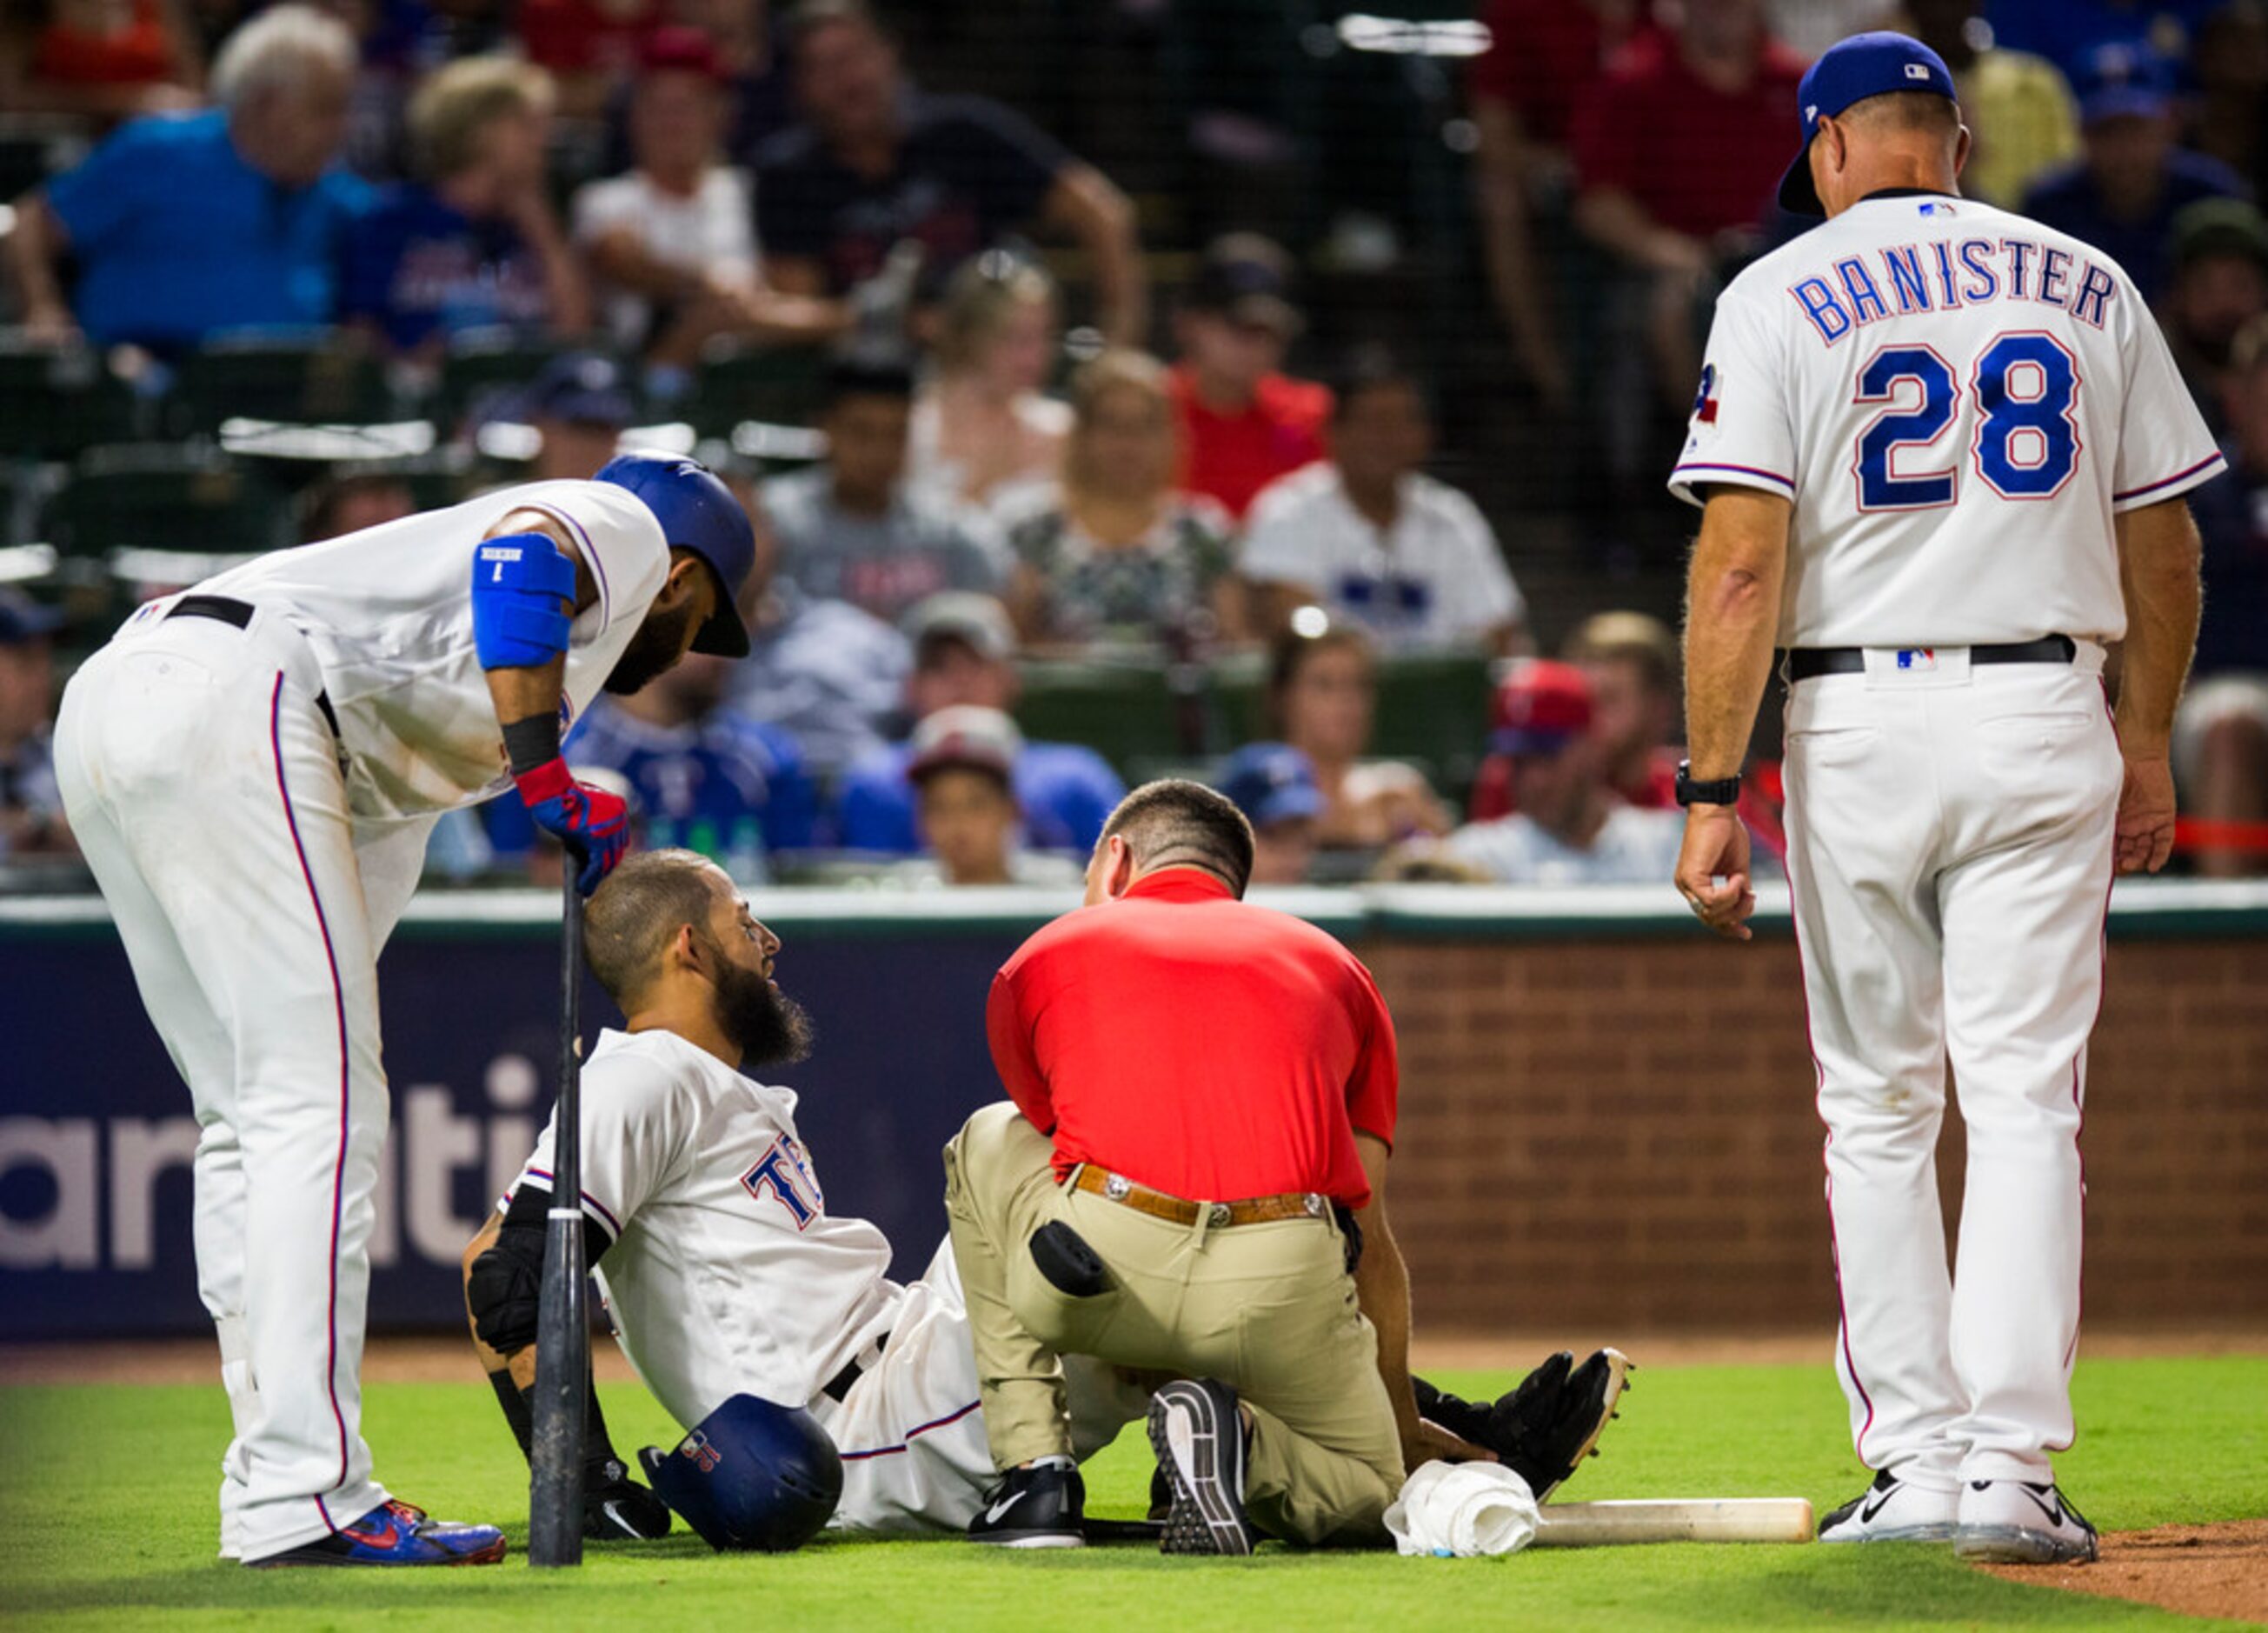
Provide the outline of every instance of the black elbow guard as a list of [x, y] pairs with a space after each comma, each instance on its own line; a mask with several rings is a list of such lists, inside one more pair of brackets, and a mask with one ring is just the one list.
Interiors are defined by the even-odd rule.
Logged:
[[475, 1259], [468, 1279], [467, 1301], [476, 1336], [482, 1344], [507, 1356], [534, 1344], [538, 1338], [541, 1279], [545, 1245], [541, 1226], [506, 1223], [499, 1230], [496, 1242]]

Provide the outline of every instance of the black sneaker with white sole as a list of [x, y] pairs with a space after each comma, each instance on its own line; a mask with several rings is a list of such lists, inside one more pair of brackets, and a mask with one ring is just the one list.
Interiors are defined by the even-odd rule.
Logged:
[[1161, 1471], [1172, 1489], [1160, 1549], [1165, 1554], [1241, 1555], [1252, 1554], [1257, 1538], [1245, 1511], [1246, 1445], [1234, 1391], [1220, 1382], [1206, 1379], [1174, 1381], [1155, 1392], [1148, 1414], [1148, 1433]]
[[2088, 1563], [2098, 1558], [2097, 1531], [2068, 1501], [2054, 1484], [2006, 1480], [1966, 1482], [1960, 1494], [1954, 1541], [1956, 1557], [1973, 1562], [2041, 1564]]
[[1085, 1547], [1083, 1477], [1068, 1458], [1048, 1458], [1032, 1467], [1011, 1469], [988, 1495], [984, 1505], [968, 1525], [968, 1536], [975, 1543], [1022, 1548]]

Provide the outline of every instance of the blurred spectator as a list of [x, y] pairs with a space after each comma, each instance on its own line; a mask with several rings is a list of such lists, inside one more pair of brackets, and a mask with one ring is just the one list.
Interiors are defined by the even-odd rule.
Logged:
[[629, 102], [627, 122], [633, 166], [629, 174], [588, 183], [574, 197], [573, 239], [597, 274], [601, 314], [615, 340], [666, 366], [690, 369], [705, 342], [717, 336], [743, 334], [771, 340], [833, 339], [849, 325], [843, 304], [781, 293], [762, 284], [747, 177], [723, 161], [729, 85], [721, 58], [703, 33], [671, 26], [648, 35]]
[[1113, 184], [1012, 111], [976, 98], [928, 96], [907, 85], [895, 48], [863, 0], [804, 0], [792, 21], [794, 67], [806, 124], [766, 143], [756, 154], [758, 233], [775, 286], [804, 295], [843, 294], [879, 273], [894, 245], [910, 238], [925, 247], [932, 277], [946, 277], [963, 262], [1018, 233], [1040, 226], [1064, 233], [1086, 253], [1103, 332], [1120, 342], [1138, 342], [1145, 322], [1145, 278], [1132, 206]]
[[1336, 389], [1330, 457], [1271, 484], [1254, 502], [1238, 571], [1258, 589], [1263, 627], [1280, 631], [1298, 607], [1318, 602], [1335, 618], [1359, 623], [1388, 650], [1468, 646], [1506, 654], [1525, 647], [1525, 602], [1506, 566], [1494, 533], [1470, 498], [1422, 471], [1433, 443], [1430, 412], [1420, 383], [1388, 357], [1369, 353], [1349, 370]]
[[1511, 815], [1461, 827], [1445, 841], [1449, 854], [1482, 868], [1496, 882], [1517, 884], [1660, 883], [1670, 876], [1682, 844], [1684, 822], [1675, 810], [1646, 810], [1631, 806], [1611, 791], [1603, 780], [1602, 748], [1591, 735], [1594, 695], [1582, 670], [1570, 664], [1541, 659], [1521, 666], [1500, 693], [1498, 719], [1491, 750], [1510, 758], [1517, 810]]
[[2078, 81], [2099, 49], [2104, 46], [2144, 48], [2169, 62], [2189, 57], [2192, 40], [2209, 16], [2226, 0], [1989, 0], [1985, 14], [1998, 42], [2007, 48], [2049, 57], [2071, 80]]
[[1897, 26], [1935, 50], [1953, 72], [1962, 119], [1971, 131], [1972, 146], [1960, 181], [1962, 194], [2003, 208], [2014, 209], [2042, 174], [2076, 158], [2080, 150], [2077, 111], [2070, 88], [2059, 70], [2048, 58], [2001, 47], [1983, 18], [1981, 0], [1907, 0], [1904, 18]]
[[589, 479], [618, 451], [622, 433], [635, 417], [636, 403], [622, 366], [603, 354], [568, 353], [549, 360], [526, 390], [505, 400], [499, 415], [534, 428], [540, 440], [528, 480]]
[[1546, 206], [1563, 211], [1572, 170], [1568, 147], [1572, 111], [1617, 51], [1638, 33], [1654, 27], [1641, 0], [1490, 0], [1481, 17], [1490, 34], [1490, 47], [1473, 64], [1468, 85], [1477, 142], [1474, 163], [1475, 199], [1491, 293], [1528, 381], [1552, 408], [1565, 409], [1572, 388], [1550, 300], [1551, 281], [1536, 243], [1533, 217]]
[[1182, 431], [1182, 490], [1214, 499], [1238, 520], [1266, 484], [1322, 457], [1331, 400], [1325, 388], [1278, 373], [1290, 343], [1302, 327], [1300, 314], [1288, 299], [1290, 261], [1278, 246], [1255, 233], [1228, 233], [1209, 246], [1174, 317], [1178, 357], [1169, 379]]
[[602, 110], [611, 92], [636, 70], [641, 50], [661, 18], [659, 0], [517, 0], [515, 28], [526, 60], [550, 73], [558, 89], [562, 111], [571, 118], [586, 118]]
[[392, 188], [349, 234], [342, 313], [395, 351], [436, 353], [451, 336], [474, 329], [505, 327], [534, 336], [579, 333], [590, 324], [588, 293], [581, 272], [545, 192], [545, 153], [553, 103], [552, 81], [541, 69], [500, 57], [473, 57], [449, 63], [421, 85], [411, 103], [408, 121], [416, 181]]
[[1281, 743], [1256, 743], [1238, 750], [1223, 765], [1216, 780], [1220, 790], [1243, 812], [1254, 829], [1255, 853], [1250, 882], [1256, 884], [1292, 885], [1307, 883], [1318, 846], [1317, 828], [1325, 806], [1311, 762], [1300, 750]]
[[2173, 65], [2153, 54], [2119, 44], [2098, 48], [2078, 79], [2084, 158], [2043, 178], [2028, 196], [2022, 212], [2101, 249], [2124, 267], [2146, 297], [2154, 302], [2165, 293], [2171, 277], [2171, 225], [2181, 209], [2202, 198], [2243, 195], [2245, 184], [2226, 164], [2177, 147]]
[[317, 543], [411, 516], [419, 510], [413, 491], [399, 477], [380, 472], [340, 476], [315, 484], [300, 498], [298, 543]]
[[1008, 543], [1014, 558], [1009, 598], [1019, 633], [1027, 647], [1075, 647], [1112, 644], [1172, 651], [1241, 639], [1244, 619], [1228, 537], [1232, 523], [1216, 504], [1173, 491], [1178, 448], [1174, 409], [1163, 366], [1142, 352], [1111, 350], [1083, 366], [1073, 382], [1074, 417], [1059, 485], [1048, 500], [1008, 527]]
[[1765, 31], [1759, 0], [1685, 0], [1672, 34], [1643, 36], [1621, 55], [1575, 114], [1573, 145], [1580, 189], [1574, 210], [1577, 225], [1594, 242], [1649, 280], [1645, 333], [1663, 403], [1682, 414], [1700, 367], [1694, 312], [1705, 284], [1726, 261], [1746, 253], [1786, 165], [1803, 63]]
[[961, 515], [906, 482], [913, 380], [904, 366], [842, 363], [830, 375], [829, 400], [821, 425], [828, 438], [828, 461], [765, 484], [762, 500], [779, 543], [779, 577], [812, 600], [844, 600], [884, 622], [895, 624], [912, 604], [943, 588], [996, 591], [999, 569], [989, 545]]
[[2255, 206], [2237, 199], [2206, 199], [2185, 207], [2176, 218], [2173, 232], [2174, 277], [2161, 309], [2161, 323], [2182, 373], [2216, 434], [2226, 430], [2230, 352], [2237, 334], [2268, 308], [2268, 224]]
[[1315, 834], [1320, 846], [1335, 848], [1374, 848], [1417, 835], [1446, 833], [1453, 824], [1449, 814], [1416, 767], [1400, 762], [1366, 759], [1376, 706], [1376, 656], [1369, 639], [1355, 626], [1330, 624], [1318, 608], [1299, 615], [1272, 646], [1267, 696], [1269, 715], [1276, 737], [1307, 755], [1325, 802]]
[[[729, 110], [725, 147], [733, 163], [744, 166], [759, 145], [796, 122], [792, 75], [769, 0], [666, 0], [666, 13], [674, 25], [696, 29], [711, 41], [725, 78]], [[610, 157], [623, 151], [619, 143], [610, 145]]]
[[829, 780], [853, 764], [886, 748], [912, 661], [909, 644], [896, 628], [843, 601], [807, 601], [785, 587], [761, 604], [749, 656], [741, 661], [733, 683], [733, 704], [744, 716], [782, 728], [799, 743], [814, 774]]
[[963, 263], [948, 283], [937, 317], [933, 375], [917, 397], [911, 432], [910, 480], [958, 503], [983, 505], [1012, 484], [1054, 478], [1060, 466], [1071, 415], [1065, 405], [1042, 394], [1055, 365], [1059, 317], [1055, 284], [1042, 267], [1004, 251], [988, 251]]
[[193, 40], [169, 0], [47, 0], [46, 16], [19, 52], [0, 50], [0, 105], [12, 111], [73, 114], [107, 123], [122, 117], [195, 107], [201, 66]]
[[2192, 147], [2227, 164], [2246, 180], [2257, 195], [2268, 187], [2268, 6], [2260, 0], [2227, 0], [2200, 28], [2191, 64], [2199, 88], [2192, 120]]
[[[1602, 778], [1613, 793], [1642, 809], [1675, 809], [1675, 773], [1681, 756], [1670, 745], [1679, 723], [1682, 660], [1676, 637], [1661, 621], [1642, 612], [1616, 610], [1588, 617], [1564, 644], [1562, 657], [1580, 669], [1591, 688], [1590, 735], [1597, 750]], [[1491, 752], [1482, 763], [1469, 806], [1471, 819], [1481, 822], [1516, 809], [1512, 759], [1507, 753]], [[1512, 728], [1506, 710], [1528, 706], [1523, 688], [1500, 687], [1496, 705], [1498, 728]]]
[[[785, 730], [743, 718], [725, 706], [732, 661], [692, 655], [637, 693], [598, 699], [571, 734], [565, 750], [574, 765], [605, 767], [620, 774], [634, 791], [644, 842], [649, 847], [682, 846], [710, 856], [742, 884], [767, 882], [772, 854], [810, 847], [815, 839], [816, 794], [799, 747]], [[525, 823], [524, 809], [508, 813]], [[498, 811], [513, 802], [493, 802]]]
[[[20, 201], [8, 248], [24, 303], [23, 325], [41, 339], [65, 339], [80, 329], [96, 344], [133, 342], [160, 348], [186, 347], [218, 330], [302, 328], [331, 322], [338, 307], [337, 255], [351, 221], [370, 202], [365, 187], [335, 166], [354, 69], [354, 42], [344, 27], [306, 5], [278, 5], [238, 30], [213, 67], [214, 112], [137, 120], [106, 142], [79, 166]], [[58, 277], [67, 258], [78, 270], [68, 303]]]
[[1807, 63], [1815, 60], [1829, 48], [1852, 34], [1891, 26], [1896, 9], [1895, 0], [1764, 0], [1767, 26], [1797, 56]]
[[914, 789], [922, 841], [941, 882], [946, 885], [1069, 884], [1080, 878], [1080, 865], [1067, 855], [1027, 853], [1020, 843], [1020, 810], [1011, 772], [1024, 751], [1020, 735], [1009, 716], [995, 708], [961, 705], [932, 713], [916, 730], [907, 776]]
[[[906, 620], [915, 657], [903, 690], [906, 713], [917, 725], [946, 709], [972, 706], [1005, 712], [1012, 708], [1018, 693], [1012, 639], [1005, 610], [989, 596], [949, 592], [917, 605]], [[1116, 774], [1095, 751], [1077, 744], [1022, 742], [1011, 768], [1012, 782], [1031, 845], [1086, 856], [1126, 788]], [[839, 842], [847, 849], [880, 853], [911, 853], [918, 845], [908, 768], [915, 750], [909, 742], [878, 750], [851, 766], [843, 780], [837, 826]]]
[[[2175, 733], [2175, 767], [2183, 792], [2185, 814], [2208, 823], [2268, 823], [2268, 318], [2257, 318], [2238, 335], [2226, 384], [2228, 434], [2222, 446], [2230, 465], [2228, 477], [2197, 490], [2192, 503], [2202, 538], [2205, 605], [2191, 685], [2181, 704]], [[2268, 871], [2268, 853], [2215, 846], [2198, 851], [2198, 872], [2220, 878]]]
[[51, 742], [55, 697], [52, 636], [63, 622], [59, 613], [40, 605], [13, 587], [0, 587], [0, 861], [35, 854], [68, 854], [75, 852], [54, 776]]

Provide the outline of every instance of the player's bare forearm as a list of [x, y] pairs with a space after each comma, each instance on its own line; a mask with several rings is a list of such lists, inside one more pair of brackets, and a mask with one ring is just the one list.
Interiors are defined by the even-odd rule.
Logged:
[[1712, 780], [1736, 775], [1741, 769], [1769, 676], [1786, 576], [1792, 507], [1785, 499], [1754, 490], [1719, 486], [1710, 496], [1689, 573], [1685, 638], [1688, 751], [1695, 780]]
[[2122, 752], [2129, 757], [2161, 758], [2168, 753], [2176, 708], [2194, 652], [2201, 606], [2200, 538], [2185, 499], [2178, 499], [2131, 511], [2117, 518], [2122, 591], [2128, 620], [2116, 713]]

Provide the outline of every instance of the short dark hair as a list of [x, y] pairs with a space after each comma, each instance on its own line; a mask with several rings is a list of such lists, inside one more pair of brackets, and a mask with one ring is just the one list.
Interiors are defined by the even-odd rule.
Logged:
[[866, 28], [887, 40], [889, 33], [872, 6], [864, 0], [801, 0], [785, 17], [785, 34], [792, 44], [821, 27], [836, 23], [845, 23]]
[[1255, 839], [1249, 821], [1235, 804], [1218, 791], [1191, 780], [1167, 778], [1138, 787], [1121, 802], [1104, 824], [1101, 839], [1123, 838], [1138, 866], [1145, 870], [1166, 866], [1194, 866], [1220, 877], [1238, 898], [1242, 896], [1251, 876]]
[[1942, 95], [1928, 92], [1891, 91], [1862, 99], [1844, 109], [1840, 119], [1881, 129], [1898, 129], [1932, 134], [1950, 139], [1961, 126], [1957, 104]]
[[663, 951], [682, 926], [692, 925], [705, 937], [714, 905], [714, 863], [696, 852], [674, 848], [640, 853], [623, 861], [591, 897], [585, 910], [585, 959], [591, 972], [626, 1015], [650, 986]]
[[885, 396], [910, 402], [917, 388], [911, 365], [901, 361], [847, 358], [837, 360], [829, 367], [826, 379], [826, 405], [831, 410], [848, 398], [857, 396]]
[[1366, 344], [1352, 350], [1331, 372], [1327, 381], [1333, 392], [1332, 417], [1335, 423], [1344, 420], [1355, 399], [1372, 391], [1403, 389], [1412, 394], [1427, 414], [1432, 411], [1425, 381], [1388, 348], [1379, 344]]
[[1275, 732], [1280, 735], [1284, 727], [1285, 699], [1292, 683], [1309, 660], [1329, 650], [1348, 650], [1359, 655], [1369, 664], [1375, 665], [1376, 646], [1361, 626], [1340, 621], [1327, 621], [1319, 628], [1307, 627], [1304, 616], [1279, 632], [1270, 642], [1264, 698], [1268, 717]]

